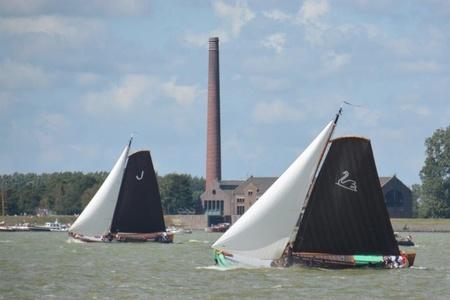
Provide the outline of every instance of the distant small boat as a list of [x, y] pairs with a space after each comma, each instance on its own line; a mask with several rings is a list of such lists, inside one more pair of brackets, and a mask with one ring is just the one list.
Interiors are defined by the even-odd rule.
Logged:
[[379, 181], [371, 146], [370, 140], [359, 137], [344, 137], [331, 139], [333, 133], [342, 109], [340, 109], [334, 120], [328, 124], [304, 151], [278, 179], [212, 246], [216, 263], [220, 266], [242, 265], [256, 267], [284, 267], [296, 264], [332, 268], [377, 267], [382, 268], [395, 268], [408, 267], [414, 265], [415, 253], [406, 253], [399, 250], [392, 228]]
[[113, 168], [97, 192], [74, 223], [69, 229], [69, 236], [73, 238], [88, 242], [109, 242], [113, 241], [126, 242], [145, 242], [152, 241], [164, 243], [169, 243], [173, 241], [173, 234], [166, 231], [163, 215], [161, 201], [155, 173], [149, 151], [139, 151], [129, 155], [132, 138], [123, 151]]
[[231, 224], [229, 223], [218, 223], [220, 224], [213, 225], [204, 229], [206, 230], [204, 231], [209, 232], [225, 232], [230, 228]]
[[400, 235], [396, 232], [395, 231], [394, 235], [399, 246], [415, 246], [414, 241], [413, 243], [412, 236], [410, 235], [406, 235], [408, 236], [404, 237]]
[[6, 226], [3, 231], [25, 232], [31, 232], [29, 231], [36, 232], [46, 232], [50, 231], [50, 229], [43, 226], [35, 225], [27, 223], [20, 223], [22, 224], [17, 224], [13, 226]]
[[48, 227], [39, 225], [30, 225], [29, 227], [29, 231], [36, 232], [49, 232], [52, 230]]
[[1, 225], [0, 228], [0, 232], [13, 232], [15, 231], [12, 227], [4, 225]]
[[49, 229], [50, 231], [55, 232], [67, 232], [68, 230], [68, 229], [67, 225], [59, 223], [57, 219], [53, 222], [46, 222], [44, 226], [44, 227]]
[[181, 228], [173, 226], [167, 228], [167, 232], [169, 232], [175, 234], [191, 234], [192, 232], [192, 230], [191, 229]]
[[27, 223], [19, 223], [21, 224], [12, 225], [14, 226], [10, 226], [8, 227], [14, 231], [21, 232], [31, 231], [30, 230], [30, 225]]

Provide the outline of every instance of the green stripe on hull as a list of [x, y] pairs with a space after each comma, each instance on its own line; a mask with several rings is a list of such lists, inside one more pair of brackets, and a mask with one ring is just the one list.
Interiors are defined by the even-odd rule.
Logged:
[[378, 264], [382, 264], [383, 262], [383, 256], [373, 255], [355, 255], [353, 256], [356, 265], [366, 265], [373, 264], [371, 265]]
[[227, 260], [223, 254], [217, 251], [214, 251], [214, 258], [218, 266], [225, 268], [229, 267], [230, 265], [230, 264]]

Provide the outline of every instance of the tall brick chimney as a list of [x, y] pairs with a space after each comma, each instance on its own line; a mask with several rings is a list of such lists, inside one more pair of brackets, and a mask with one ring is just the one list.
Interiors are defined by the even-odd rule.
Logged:
[[221, 180], [221, 165], [220, 120], [220, 94], [219, 71], [219, 41], [218, 37], [213, 37], [209, 39], [209, 53], [208, 76], [208, 99], [207, 122], [207, 146], [206, 169], [206, 191], [215, 180]]

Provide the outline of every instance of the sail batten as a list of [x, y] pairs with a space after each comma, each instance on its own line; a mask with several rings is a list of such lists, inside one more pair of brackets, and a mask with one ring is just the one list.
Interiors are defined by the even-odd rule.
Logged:
[[297, 221], [310, 185], [313, 179], [316, 168], [325, 147], [332, 132], [334, 123], [330, 122], [295, 161], [243, 216], [213, 244], [213, 248], [250, 257], [253, 259], [272, 260], [280, 258], [289, 240]]
[[88, 239], [97, 240], [101, 240], [102, 236], [108, 233], [112, 220], [113, 213], [115, 208], [118, 197], [131, 142], [125, 147], [116, 163], [103, 183], [97, 192], [70, 228], [69, 232], [80, 235]]

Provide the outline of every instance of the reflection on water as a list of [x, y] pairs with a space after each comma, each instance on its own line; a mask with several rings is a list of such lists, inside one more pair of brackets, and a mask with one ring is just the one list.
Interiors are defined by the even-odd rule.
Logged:
[[198, 299], [203, 298], [225, 299], [230, 298], [291, 299], [295, 298], [316, 299], [371, 299], [378, 298], [403, 299], [411, 297], [415, 299], [450, 299], [450, 233], [412, 233], [418, 246], [415, 268], [403, 270], [333, 270], [296, 267], [285, 269], [236, 269], [223, 272], [214, 267], [210, 246], [221, 234], [214, 233], [196, 232], [188, 235], [177, 235], [174, 244], [161, 244], [145, 243], [131, 244], [119, 243], [111, 244], [79, 243], [68, 242], [66, 233], [35, 232], [37, 233], [0, 233], [0, 299], [41, 299], [50, 297], [70, 299], [89, 298], [93, 299], [120, 298], [135, 298], [139, 299], [160, 298]]

